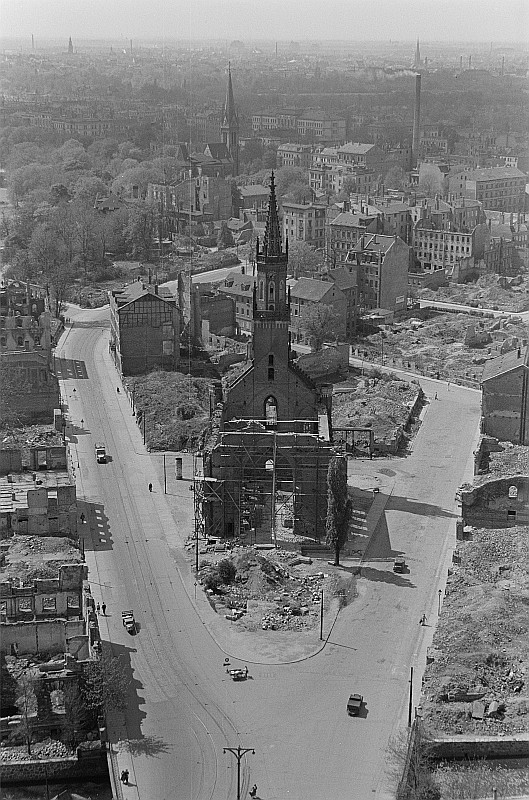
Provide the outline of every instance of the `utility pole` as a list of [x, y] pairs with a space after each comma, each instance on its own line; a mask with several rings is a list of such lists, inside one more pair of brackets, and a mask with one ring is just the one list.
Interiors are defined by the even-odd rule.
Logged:
[[275, 549], [277, 549], [276, 520], [276, 468], [277, 446], [277, 435], [276, 430], [274, 430], [273, 449], [272, 485], [271, 512], [271, 525], [272, 539]]
[[229, 752], [233, 754], [237, 759], [237, 800], [241, 800], [240, 773], [240, 766], [242, 757], [248, 753], [251, 753], [255, 755], [255, 750], [252, 748], [242, 748], [239, 744], [237, 748], [226, 747], [222, 749], [224, 753]]
[[412, 723], [412, 713], [413, 691], [413, 666], [410, 667], [409, 691], [408, 715], [408, 727], [411, 727]]
[[320, 640], [323, 640], [323, 628], [324, 606], [324, 594], [323, 587], [321, 591], [320, 606]]
[[166, 462], [166, 455], [164, 452], [163, 457], [163, 463], [164, 483], [164, 494], [167, 494], [167, 483]]

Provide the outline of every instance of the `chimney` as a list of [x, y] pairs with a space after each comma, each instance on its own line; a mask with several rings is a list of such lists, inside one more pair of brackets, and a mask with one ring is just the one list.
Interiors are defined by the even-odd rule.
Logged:
[[517, 358], [521, 358], [521, 348], [518, 348], [517, 353]]
[[418, 151], [420, 142], [420, 113], [421, 91], [421, 75], [417, 74], [415, 77], [415, 101], [413, 127], [412, 142], [411, 169], [415, 168], [417, 164]]
[[158, 295], [159, 293], [158, 287], [158, 283], [156, 283], [154, 287], [154, 291], [155, 295]]

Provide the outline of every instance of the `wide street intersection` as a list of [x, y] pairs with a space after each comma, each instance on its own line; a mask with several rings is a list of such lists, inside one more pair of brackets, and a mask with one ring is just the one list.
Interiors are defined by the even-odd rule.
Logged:
[[[118, 787], [125, 797], [147, 800], [236, 798], [236, 759], [222, 749], [239, 745], [256, 750], [241, 760], [243, 797], [255, 781], [259, 797], [273, 800], [298, 799], [390, 798], [386, 769], [387, 739], [407, 723], [410, 666], [414, 666], [413, 705], [417, 706], [426, 647], [430, 643], [455, 536], [456, 489], [472, 476], [473, 449], [478, 438], [480, 393], [466, 388], [426, 381], [423, 385], [430, 400], [408, 457], [355, 462], [354, 470], [381, 487], [382, 511], [362, 562], [357, 599], [326, 625], [323, 648], [316, 640], [311, 654], [294, 663], [283, 663], [281, 646], [269, 647], [267, 656], [215, 617], [199, 588], [195, 601], [193, 572], [182, 551], [185, 540], [193, 529], [193, 506], [189, 480], [173, 484], [172, 497], [163, 494], [159, 455], [147, 454], [126, 396], [115, 391], [119, 380], [108, 351], [108, 309], [83, 310], [70, 307], [66, 313], [74, 322], [59, 341], [56, 356], [81, 363], [60, 385], [68, 410], [67, 437], [71, 444], [79, 496], [90, 513], [84, 541], [92, 591], [96, 601], [106, 601], [108, 618], [99, 617], [105, 647], [121, 657], [132, 680], [127, 711], [112, 717], [109, 732], [115, 770], [130, 769], [130, 787]], [[252, 680], [236, 684], [225, 675], [224, 657], [247, 662]], [[365, 695], [366, 706], [360, 718], [348, 718], [345, 708], [348, 695], [355, 690]], [[132, 608], [141, 628], [135, 637], [128, 636], [121, 623], [121, 610]], [[94, 443], [104, 441], [112, 462], [97, 466], [94, 456]], [[400, 576], [392, 572], [392, 558], [403, 553], [410, 571]], [[424, 612], [429, 622], [424, 628], [417, 623]]]

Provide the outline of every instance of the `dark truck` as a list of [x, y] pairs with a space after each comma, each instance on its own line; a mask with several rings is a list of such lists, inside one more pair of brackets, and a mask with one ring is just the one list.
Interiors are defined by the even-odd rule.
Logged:
[[359, 694], [351, 694], [347, 703], [347, 712], [349, 716], [358, 716], [360, 712], [363, 701], [363, 696]]
[[104, 444], [95, 444], [95, 451], [96, 461], [98, 464], [102, 464], [106, 463], [106, 452]]

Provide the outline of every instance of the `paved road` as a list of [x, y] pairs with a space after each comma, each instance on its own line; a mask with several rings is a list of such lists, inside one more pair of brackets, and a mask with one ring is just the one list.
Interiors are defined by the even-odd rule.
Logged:
[[[225, 657], [207, 633], [180, 581], [174, 553], [181, 542], [158, 484], [152, 477], [149, 457], [144, 450], [126, 398], [116, 392], [117, 379], [108, 355], [108, 333], [96, 320], [108, 318], [108, 309], [80, 312], [69, 309], [71, 318], [93, 320], [94, 327], [73, 327], [62, 337], [56, 356], [84, 363], [87, 379], [72, 378], [61, 383], [70, 411], [67, 435], [72, 445], [79, 495], [90, 504], [90, 532], [84, 537], [92, 591], [96, 600], [106, 602], [108, 618], [100, 618], [102, 637], [114, 655], [120, 655], [132, 680], [127, 712], [115, 718], [110, 727], [111, 742], [117, 754], [117, 769], [129, 768], [131, 787], [123, 787], [123, 796], [145, 800], [224, 798], [234, 795], [234, 772], [221, 748], [240, 739], [226, 710], [232, 686], [226, 687], [225, 674], [218, 668]], [[137, 636], [128, 636], [121, 623], [121, 610], [132, 608], [141, 628]], [[93, 449], [97, 440], [104, 441], [113, 461], [105, 465], [96, 465]], [[147, 486], [152, 479], [156, 490], [150, 495]], [[248, 783], [248, 769], [244, 765], [243, 778]]]
[[[157, 480], [152, 496], [145, 490], [152, 474], [151, 459], [144, 451], [125, 396], [116, 394], [116, 377], [107, 352], [108, 333], [103, 328], [76, 328], [61, 341], [58, 354], [84, 362], [88, 379], [70, 378], [65, 385], [74, 425], [69, 431], [80, 460], [80, 492], [97, 504], [91, 550], [87, 543], [87, 557], [95, 597], [106, 601], [112, 616], [102, 622], [103, 635], [129, 664], [134, 679], [128, 712], [112, 731], [120, 768], [129, 767], [134, 786], [124, 790], [126, 797], [194, 799], [235, 797], [233, 761], [222, 755], [222, 747], [240, 745], [257, 750], [244, 764], [245, 797], [249, 780], [258, 784], [258, 797], [268, 800], [342, 800], [390, 797], [385, 770], [387, 739], [406, 723], [410, 666], [415, 666], [414, 706], [437, 611], [439, 589], [443, 591], [451, 546], [455, 543], [455, 492], [460, 483], [472, 475], [472, 451], [479, 423], [479, 393], [459, 387], [436, 384], [439, 400], [429, 403], [409, 458], [365, 461], [365, 472], [393, 489], [365, 556], [357, 600], [340, 614], [321, 653], [296, 664], [249, 664], [252, 680], [242, 683], [227, 682], [222, 663], [230, 639], [217, 633], [218, 647], [202, 621], [207, 613], [199, 605], [200, 617], [178, 575], [188, 576], [179, 551], [190, 518], [176, 531]], [[122, 608], [134, 608], [142, 627], [134, 640], [123, 631], [119, 616]], [[344, 711], [349, 692], [358, 690], [367, 698], [363, 716], [353, 720]], [[94, 440], [105, 439], [114, 461], [97, 468], [93, 456]], [[391, 570], [391, 559], [403, 552], [411, 571], [398, 577]], [[73, 319], [105, 318], [107, 308], [96, 312], [68, 312]], [[428, 627], [417, 625], [422, 612], [428, 616]], [[121, 743], [132, 739], [131, 753]]]

